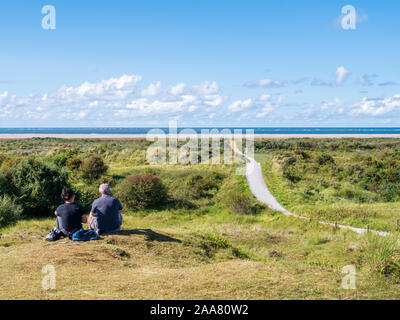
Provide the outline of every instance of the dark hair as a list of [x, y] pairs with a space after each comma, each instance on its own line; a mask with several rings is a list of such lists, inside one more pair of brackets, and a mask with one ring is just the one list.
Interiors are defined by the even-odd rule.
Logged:
[[72, 190], [73, 189], [67, 188], [63, 188], [62, 190], [61, 197], [64, 201], [68, 201], [72, 198], [74, 194]]

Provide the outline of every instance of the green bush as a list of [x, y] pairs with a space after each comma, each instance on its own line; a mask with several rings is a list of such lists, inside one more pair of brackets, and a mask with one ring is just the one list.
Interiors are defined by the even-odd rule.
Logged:
[[296, 167], [290, 166], [284, 166], [283, 169], [283, 177], [294, 183], [300, 182], [301, 178], [298, 174], [298, 173], [295, 168]]
[[195, 199], [206, 198], [212, 198], [215, 193], [219, 188], [224, 178], [222, 175], [215, 172], [210, 173], [212, 174], [196, 174], [192, 176], [189, 176], [186, 182], [190, 196]]
[[92, 204], [95, 199], [99, 197], [98, 189], [96, 185], [86, 189], [80, 189], [74, 190], [75, 194], [75, 202], [79, 203], [85, 210], [87, 212], [92, 209], [91, 208]]
[[400, 183], [390, 183], [384, 182], [386, 183], [381, 184], [378, 189], [378, 192], [382, 199], [387, 202], [392, 202], [399, 201], [400, 197]]
[[58, 154], [53, 157], [52, 158], [52, 162], [57, 166], [61, 167], [65, 166], [69, 158], [67, 154], [63, 153], [62, 154]]
[[107, 165], [105, 165], [104, 161], [99, 157], [94, 156], [90, 156], [90, 157], [83, 161], [82, 166], [81, 164], [82, 176], [85, 180], [89, 180], [92, 181], [98, 179], [104, 174], [106, 173], [108, 169]]
[[167, 197], [167, 192], [160, 178], [152, 174], [136, 174], [126, 179], [122, 184], [120, 190], [120, 198], [125, 205], [129, 208], [134, 209], [139, 209], [139, 210], [148, 208], [155, 207], [163, 202]]
[[63, 187], [67, 186], [68, 175], [66, 171], [51, 167], [33, 158], [26, 158], [11, 169], [12, 182], [15, 188], [14, 192], [17, 199], [23, 206], [26, 213], [39, 214], [54, 212], [55, 207], [61, 202], [60, 194]]
[[322, 166], [323, 165], [330, 163], [335, 163], [333, 157], [328, 154], [322, 153], [324, 154], [319, 155], [316, 160], [318, 164]]
[[11, 195], [15, 194], [15, 187], [12, 181], [12, 175], [10, 169], [6, 168], [8, 169], [0, 169], [0, 196], [3, 195]]
[[66, 165], [71, 171], [74, 171], [80, 169], [82, 165], [82, 161], [80, 159], [76, 158], [71, 158], [67, 160]]
[[6, 178], [5, 174], [1, 171], [0, 172], [0, 196], [4, 195], [6, 190]]
[[4, 227], [16, 221], [21, 214], [22, 212], [22, 207], [16, 203], [8, 197], [4, 196], [0, 196], [0, 227]]
[[232, 192], [228, 195], [227, 200], [227, 206], [233, 214], [243, 214], [247, 215], [253, 213], [253, 207], [251, 202], [249, 198], [243, 194], [236, 192]]

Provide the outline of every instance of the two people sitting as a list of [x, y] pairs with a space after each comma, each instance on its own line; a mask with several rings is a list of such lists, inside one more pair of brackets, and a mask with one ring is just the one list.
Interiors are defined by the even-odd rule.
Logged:
[[56, 209], [55, 214], [57, 218], [57, 228], [66, 236], [68, 236], [81, 229], [82, 229], [82, 223], [88, 223], [89, 229], [95, 230], [99, 234], [116, 232], [120, 231], [123, 219], [122, 218], [122, 212], [123, 208], [121, 202], [116, 198], [111, 195], [111, 191], [108, 184], [102, 184], [99, 188], [100, 198], [94, 200], [88, 220], [84, 208], [75, 202], [75, 196], [72, 190], [68, 188], [64, 188], [62, 191], [61, 196], [65, 203], [61, 205]]

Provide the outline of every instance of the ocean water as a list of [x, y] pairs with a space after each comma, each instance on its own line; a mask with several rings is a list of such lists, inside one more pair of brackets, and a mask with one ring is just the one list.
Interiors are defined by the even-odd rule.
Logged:
[[[344, 128], [322, 127], [318, 128], [314, 127], [292, 128], [278, 128], [256, 127], [250, 128], [221, 127], [211, 128], [190, 128], [201, 134], [201, 129], [216, 129], [220, 132], [224, 129], [229, 129], [232, 131], [239, 128], [244, 134], [246, 129], [253, 129], [255, 134], [318, 134], [322, 135], [327, 134], [381, 134], [400, 134], [400, 128]], [[140, 135], [147, 134], [152, 129], [160, 129], [169, 134], [169, 128], [133, 128], [115, 128], [117, 127], [109, 128], [103, 128], [0, 128], [0, 134], [83, 134], [94, 135], [98, 134], [105, 135], [103, 134], [134, 135]], [[178, 133], [182, 130], [187, 128], [179, 128]]]

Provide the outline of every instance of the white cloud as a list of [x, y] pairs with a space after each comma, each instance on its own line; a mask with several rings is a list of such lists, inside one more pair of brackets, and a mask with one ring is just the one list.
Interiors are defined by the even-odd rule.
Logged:
[[159, 81], [155, 84], [153, 84], [153, 83], [148, 86], [148, 88], [144, 89], [141, 91], [141, 95], [144, 97], [150, 97], [158, 95], [160, 92], [161, 86], [161, 82]]
[[173, 95], [179, 95], [183, 94], [184, 90], [186, 86], [186, 84], [184, 83], [180, 83], [175, 86], [172, 86], [170, 89], [170, 93]]
[[223, 101], [224, 100], [222, 96], [218, 95], [209, 95], [204, 97], [205, 99], [204, 103], [209, 106], [216, 107], [218, 107], [222, 105]]
[[324, 110], [334, 107], [338, 107], [342, 105], [342, 101], [338, 98], [335, 98], [335, 100], [331, 102], [325, 102], [321, 105], [321, 109]]
[[[198, 112], [207, 114], [217, 108], [221, 107], [225, 99], [219, 92], [219, 85], [215, 82], [207, 82], [189, 87], [183, 82], [168, 88], [162, 88], [161, 82], [155, 82], [142, 89], [138, 85], [142, 78], [136, 75], [124, 75], [118, 78], [112, 78], [95, 83], [86, 82], [76, 87], [64, 85], [56, 91], [39, 95], [30, 95], [19, 98], [12, 96], [7, 92], [0, 93], [0, 110], [2, 114], [21, 119], [36, 119], [43, 118], [44, 114], [54, 119], [83, 120], [88, 118], [92, 119], [104, 120], [101, 114], [108, 115], [112, 112], [130, 118], [161, 115], [178, 116], [177, 113], [191, 113]], [[63, 112], [71, 115], [60, 115], [61, 107]], [[92, 109], [96, 107], [96, 113]]]
[[270, 105], [269, 103], [265, 105], [261, 111], [262, 112], [260, 112], [256, 114], [256, 118], [262, 118], [273, 112], [275, 109], [275, 108], [271, 103]]
[[382, 99], [369, 99], [365, 97], [362, 100], [362, 101], [354, 105], [350, 113], [352, 115], [361, 115], [378, 116], [389, 113], [395, 111], [400, 111], [400, 93], [391, 97], [386, 98]]
[[269, 94], [265, 94], [261, 96], [260, 96], [259, 100], [263, 101], [267, 101], [271, 99], [271, 95]]
[[[141, 81], [142, 77], [134, 75], [124, 75], [119, 78], [112, 78], [96, 83], [85, 82], [80, 86], [75, 88], [64, 86], [59, 89], [53, 96], [54, 98], [68, 103], [70, 100], [77, 101], [82, 101], [95, 98], [101, 100], [106, 100], [125, 99], [129, 97], [132, 93], [133, 95], [136, 84]], [[51, 98], [50, 94], [48, 98]]]
[[238, 100], [234, 102], [230, 105], [228, 107], [228, 111], [231, 113], [242, 111], [246, 109], [251, 107], [253, 105], [253, 101], [250, 97], [250, 99], [244, 100]]
[[8, 93], [9, 92], [5, 91], [1, 94], [0, 95], [0, 107], [5, 105], [8, 99]]
[[268, 99], [268, 101], [263, 107], [256, 115], [256, 118], [263, 118], [274, 111], [280, 107], [284, 99], [284, 95], [280, 95], [276, 101], [277, 102], [269, 101]]
[[350, 75], [350, 71], [345, 68], [344, 66], [341, 66], [337, 68], [336, 73], [336, 83], [339, 84], [343, 83], [348, 77]]
[[219, 92], [219, 87], [217, 83], [215, 81], [211, 83], [207, 81], [201, 85], [199, 85], [193, 86], [193, 91], [200, 95], [211, 95]]

